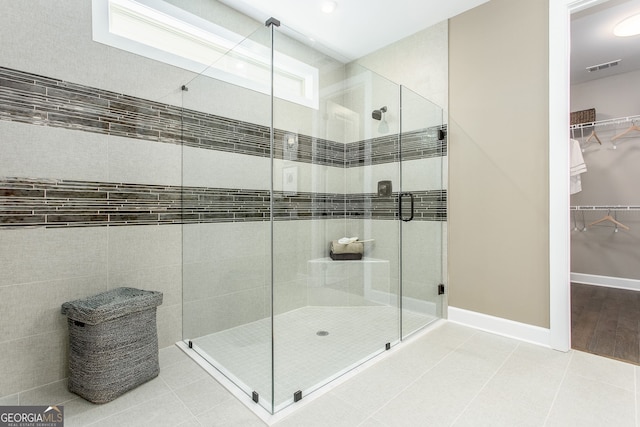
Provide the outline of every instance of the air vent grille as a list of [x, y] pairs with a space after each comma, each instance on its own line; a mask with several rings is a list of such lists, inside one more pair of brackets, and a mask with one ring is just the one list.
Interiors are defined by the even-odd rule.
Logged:
[[615, 66], [616, 66], [621, 62], [621, 58], [617, 60], [611, 61], [609, 62], [591, 66], [590, 66], [585, 69], [589, 72], [593, 72], [598, 71], [609, 68]]

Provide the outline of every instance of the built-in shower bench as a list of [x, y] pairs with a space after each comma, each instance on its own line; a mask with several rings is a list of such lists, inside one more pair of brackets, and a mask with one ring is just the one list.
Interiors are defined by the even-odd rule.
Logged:
[[307, 285], [311, 288], [327, 288], [349, 293], [374, 303], [389, 304], [394, 298], [395, 281], [392, 285], [390, 273], [390, 260], [365, 257], [361, 260], [333, 260], [329, 257], [310, 259], [307, 263]]

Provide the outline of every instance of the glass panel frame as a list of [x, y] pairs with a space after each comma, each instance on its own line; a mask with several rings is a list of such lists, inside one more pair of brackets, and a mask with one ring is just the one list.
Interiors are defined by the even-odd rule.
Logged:
[[[422, 97], [358, 64], [342, 62], [322, 48], [311, 49], [289, 30], [272, 26], [258, 28], [237, 49], [270, 49], [269, 95], [210, 78], [206, 72], [195, 76], [183, 88], [182, 146], [183, 196], [183, 338], [202, 357], [252, 398], [255, 391], [260, 406], [273, 414], [379, 354], [442, 315], [444, 299], [436, 292], [444, 277], [443, 240], [446, 200], [443, 177], [447, 135], [442, 110]], [[277, 59], [286, 56], [317, 70], [320, 96], [317, 106], [301, 105], [278, 97]], [[331, 259], [342, 246], [331, 243], [343, 237], [356, 237], [364, 241], [355, 252], [346, 250], [347, 255], [363, 254], [361, 259]], [[416, 209], [414, 221], [401, 221], [399, 206], [410, 202], [403, 194], [412, 193]]]
[[[202, 72], [186, 82], [182, 90], [182, 145], [183, 291], [183, 340], [202, 358], [235, 384], [250, 398], [256, 392], [260, 406], [273, 413], [273, 382], [271, 300], [271, 189], [269, 185], [271, 134], [271, 94], [266, 94], [212, 78]], [[261, 25], [236, 47], [244, 50], [260, 46], [260, 50], [271, 49], [270, 29]], [[263, 85], [270, 86], [269, 75]], [[211, 102], [221, 99], [226, 102]]]

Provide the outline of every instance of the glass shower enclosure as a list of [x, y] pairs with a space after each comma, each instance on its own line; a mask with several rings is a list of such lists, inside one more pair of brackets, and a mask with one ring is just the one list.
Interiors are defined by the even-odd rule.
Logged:
[[[419, 95], [355, 63], [347, 62], [277, 22], [271, 21], [229, 49], [210, 56], [209, 67], [182, 87], [183, 227], [183, 339], [188, 346], [266, 410], [273, 414], [391, 347], [442, 316], [443, 230], [446, 219], [446, 193], [442, 181], [446, 146], [446, 130], [441, 109]], [[331, 242], [348, 236], [364, 242], [349, 248], [348, 260], [331, 259]]]

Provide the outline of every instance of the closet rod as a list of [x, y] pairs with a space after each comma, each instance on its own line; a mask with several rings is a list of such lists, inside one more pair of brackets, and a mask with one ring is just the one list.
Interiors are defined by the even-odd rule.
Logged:
[[604, 206], [571, 206], [569, 210], [584, 211], [590, 210], [595, 211], [605, 211], [603, 210], [612, 211], [640, 211], [640, 205], [624, 206], [617, 205], [611, 206], [606, 205]]
[[613, 125], [626, 123], [638, 120], [640, 120], [640, 115], [631, 116], [609, 119], [601, 120], [597, 121], [570, 125], [569, 129], [580, 129], [589, 127], [600, 126]]

